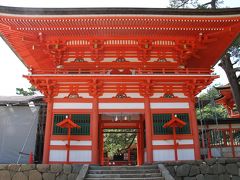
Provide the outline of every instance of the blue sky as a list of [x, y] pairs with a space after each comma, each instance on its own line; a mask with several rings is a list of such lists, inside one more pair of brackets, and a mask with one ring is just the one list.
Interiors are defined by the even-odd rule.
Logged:
[[[41, 1], [33, 0], [0, 0], [0, 5], [9, 6], [42, 7], [164, 7], [168, 6], [169, 2], [168, 0], [123, 0], [119, 1], [111, 0], [89, 0], [85, 1], [81, 0], [39, 0]], [[15, 91], [16, 87], [21, 87], [25, 88], [30, 87], [30, 85], [27, 80], [22, 77], [23, 74], [27, 74], [28, 72], [24, 65], [22, 63], [5, 43], [0, 37], [0, 95], [15, 95]], [[225, 0], [224, 6], [233, 7], [240, 7], [240, 0]], [[215, 83], [221, 82], [222, 84], [227, 83], [227, 79], [224, 75], [224, 73], [221, 68], [217, 67], [216, 73], [221, 75], [221, 79], [218, 79]], [[200, 1], [206, 2], [205, 0]]]

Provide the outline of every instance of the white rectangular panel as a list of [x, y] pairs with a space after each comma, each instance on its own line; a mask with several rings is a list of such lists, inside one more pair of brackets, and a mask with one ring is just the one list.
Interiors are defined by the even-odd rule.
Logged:
[[127, 96], [133, 98], [142, 98], [144, 97], [139, 94], [141, 93], [126, 93]]
[[165, 149], [167, 150], [153, 150], [153, 161], [170, 161], [175, 160], [174, 154], [174, 150], [170, 149]]
[[51, 140], [50, 143], [50, 145], [58, 145], [58, 146], [62, 145], [66, 145], [67, 143], [67, 141], [57, 140]]
[[158, 98], [163, 96], [165, 94], [163, 93], [152, 93], [154, 94], [150, 97], [153, 98]]
[[219, 148], [211, 148], [211, 153], [212, 157], [221, 157], [221, 149]]
[[[59, 99], [60, 98], [65, 98], [69, 96], [69, 93], [59, 93], [58, 95], [53, 98]], [[90, 93], [78, 93], [79, 97], [86, 98], [91, 98], [93, 97], [88, 94]]]
[[194, 153], [194, 149], [179, 149], [177, 150], [178, 156], [178, 160], [194, 160], [195, 158]]
[[232, 148], [233, 147], [225, 147], [223, 148], [222, 149], [222, 156], [225, 157], [233, 157]]
[[53, 108], [54, 109], [92, 109], [92, 103], [54, 103]]
[[232, 128], [240, 128], [240, 124], [232, 124]]
[[91, 98], [93, 97], [88, 94], [90, 93], [78, 93], [79, 97], [86, 98]]
[[152, 145], [173, 145], [174, 144], [173, 140], [153, 140], [152, 143]]
[[102, 96], [98, 97], [101, 98], [111, 98], [117, 95], [115, 94], [117, 93], [103, 93]]
[[53, 98], [64, 98], [68, 96], [70, 94], [68, 93], [58, 93], [58, 95]]
[[[91, 146], [92, 145], [92, 141], [70, 141], [70, 145], [81, 146]], [[67, 143], [67, 141], [57, 140], [51, 140], [50, 145], [66, 145]]]
[[173, 103], [167, 102], [169, 103], [162, 102], [158, 102], [160, 103], [150, 103], [151, 110], [152, 109], [180, 109], [189, 108], [189, 103], [186, 102], [182, 103], [177, 103], [171, 102]]
[[83, 146], [91, 146], [92, 145], [92, 141], [72, 141], [71, 140], [70, 145]]
[[236, 157], [240, 157], [240, 147], [236, 147], [234, 148], [235, 150], [235, 155]]
[[184, 139], [180, 140], [177, 140], [178, 143], [182, 145], [183, 144], [193, 144], [193, 140], [191, 139]]
[[144, 161], [146, 164], [147, 160], [147, 153], [145, 149], [144, 151]]
[[64, 162], [67, 161], [67, 151], [65, 150], [50, 150], [49, 159], [50, 162], [53, 161], [59, 162], [64, 161]]
[[99, 103], [99, 109], [144, 109], [144, 103]]
[[228, 129], [229, 127], [229, 125], [227, 124], [221, 124], [217, 125], [210, 125], [209, 124], [208, 129]]
[[173, 95], [179, 98], [186, 98], [188, 97], [183, 94], [185, 93], [173, 93]]
[[72, 162], [91, 162], [92, 160], [92, 151], [90, 150], [70, 150], [69, 157], [69, 161]]

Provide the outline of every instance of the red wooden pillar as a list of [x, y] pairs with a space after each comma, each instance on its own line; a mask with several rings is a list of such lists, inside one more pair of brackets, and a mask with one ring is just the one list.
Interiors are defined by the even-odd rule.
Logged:
[[98, 100], [97, 96], [93, 98], [93, 102], [92, 107], [93, 111], [92, 112], [92, 124], [91, 122], [92, 130], [92, 163], [95, 164], [99, 164], [99, 134], [98, 128], [99, 124], [99, 117], [98, 104]]
[[128, 165], [131, 165], [131, 150], [132, 149], [128, 148]]
[[211, 159], [212, 155], [211, 154], [211, 140], [209, 127], [207, 124], [207, 144], [208, 142], [207, 148], [208, 146], [207, 150], [208, 152], [207, 151], [208, 155], [208, 159]]
[[177, 142], [176, 131], [176, 127], [171, 128], [173, 129], [173, 134], [174, 144], [174, 148], [175, 160], [178, 160], [178, 154], [177, 149], [178, 151], [177, 146]]
[[195, 159], [198, 160], [200, 159], [200, 150], [199, 135], [197, 121], [195, 110], [195, 108], [194, 99], [193, 99], [189, 102], [190, 106], [191, 116], [191, 120], [190, 124], [191, 123], [193, 138], [194, 145], [194, 149]]
[[68, 127], [68, 133], [67, 146], [67, 163], [69, 163], [70, 151], [70, 147], [71, 143], [70, 145], [71, 139], [71, 129], [72, 128]]
[[144, 162], [144, 137], [143, 132], [144, 134], [143, 126], [143, 122], [141, 117], [139, 125], [139, 131], [137, 135], [137, 165], [142, 165]]
[[152, 163], [153, 161], [153, 156], [152, 139], [152, 120], [151, 116], [150, 101], [149, 96], [145, 96], [144, 99], [145, 116], [145, 125], [146, 141], [146, 145], [147, 159], [147, 163]]
[[49, 157], [50, 145], [50, 141], [52, 128], [52, 124], [53, 120], [52, 121], [53, 114], [52, 116], [53, 104], [53, 100], [52, 98], [48, 98], [47, 101], [48, 105], [47, 103], [47, 113], [45, 129], [44, 143], [43, 156], [43, 162], [44, 164], [48, 164], [49, 162]]
[[102, 124], [101, 123], [100, 131], [99, 136], [100, 134], [100, 141], [99, 139], [100, 143], [100, 147], [99, 145], [100, 151], [100, 163], [103, 167], [104, 163], [104, 136]]
[[137, 165], [140, 165], [140, 152], [141, 154], [140, 150], [141, 148], [140, 141], [140, 127], [137, 134]]

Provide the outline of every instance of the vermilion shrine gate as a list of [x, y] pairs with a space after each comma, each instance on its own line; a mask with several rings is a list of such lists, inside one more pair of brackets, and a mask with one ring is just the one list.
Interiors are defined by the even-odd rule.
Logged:
[[[63, 163], [68, 160], [72, 163], [83, 163], [100, 164], [103, 159], [103, 130], [109, 128], [134, 128], [139, 130], [137, 148], [138, 164], [149, 163], [162, 160], [175, 160], [175, 156], [180, 160], [200, 159], [200, 155], [198, 131], [194, 105], [196, 95], [218, 76], [211, 75], [211, 68], [222, 55], [239, 33], [240, 25], [240, 9], [212, 10], [184, 10], [162, 9], [104, 9], [99, 8], [91, 9], [45, 9], [0, 7], [0, 31], [3, 38], [26, 66], [29, 70], [29, 75], [25, 76], [32, 84], [44, 94], [48, 105], [46, 124], [43, 163]], [[81, 128], [72, 128], [69, 154], [66, 146], [68, 138], [67, 132], [56, 125], [67, 116]], [[176, 128], [176, 143], [174, 143], [172, 128], [162, 126], [176, 116], [187, 125], [181, 128]], [[112, 117], [127, 113], [129, 119], [113, 122]], [[177, 157], [174, 150], [177, 145]]]

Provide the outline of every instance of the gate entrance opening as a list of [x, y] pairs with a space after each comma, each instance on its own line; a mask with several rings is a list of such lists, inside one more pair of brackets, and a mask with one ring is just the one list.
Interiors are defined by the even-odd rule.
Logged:
[[137, 136], [138, 130], [136, 129], [104, 129], [103, 131], [103, 135], [104, 141], [103, 139], [104, 147], [104, 164], [107, 165], [136, 165], [137, 163]]
[[100, 161], [101, 165], [113, 166], [120, 165], [139, 165], [143, 164], [144, 158], [144, 122], [142, 114], [123, 114], [114, 113], [110, 114], [101, 114], [101, 121], [100, 128], [101, 126], [100, 135], [100, 140], [99, 144], [100, 150]]

